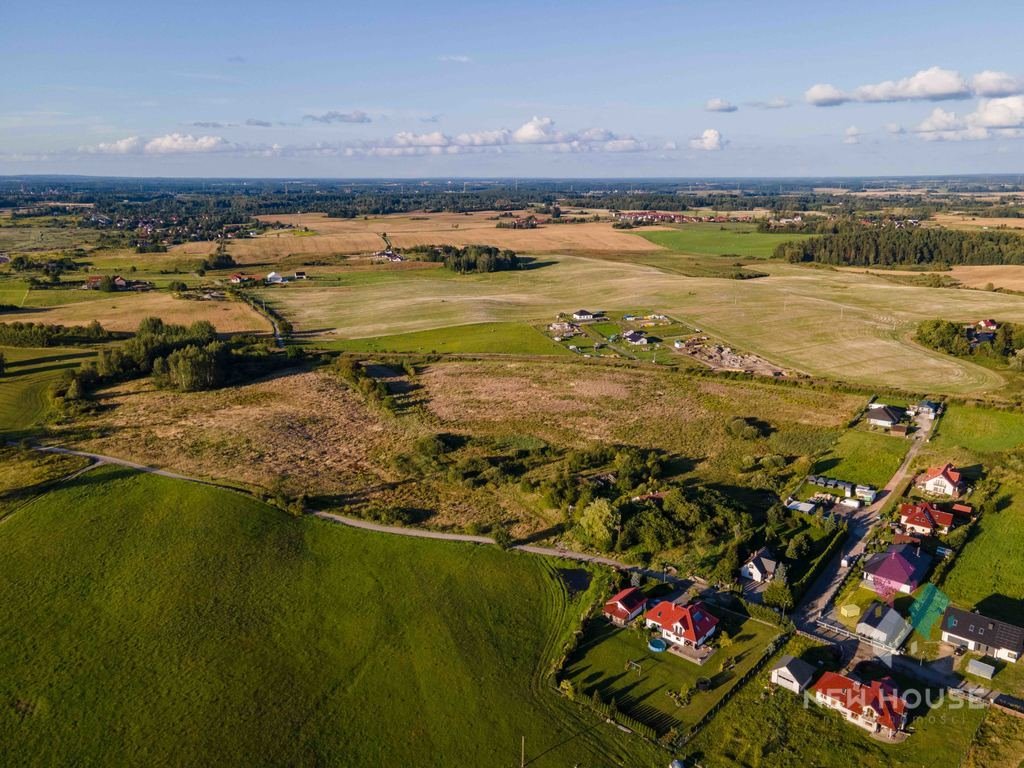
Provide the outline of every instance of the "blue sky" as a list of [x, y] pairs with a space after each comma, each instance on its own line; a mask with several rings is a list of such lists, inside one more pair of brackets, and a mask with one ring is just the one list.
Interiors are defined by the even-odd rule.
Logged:
[[1024, 57], [1019, 55], [1024, 4], [1001, 2], [797, 3], [793, 2], [667, 3], [474, 3], [221, 2], [125, 3], [12, 3], [5, 8], [0, 33], [5, 75], [0, 80], [0, 172], [142, 175], [381, 177], [458, 176], [789, 176], [1024, 172]]

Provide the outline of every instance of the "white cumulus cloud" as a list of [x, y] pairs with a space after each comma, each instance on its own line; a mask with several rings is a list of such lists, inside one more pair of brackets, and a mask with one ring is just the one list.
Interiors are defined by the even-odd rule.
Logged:
[[863, 131], [855, 126], [850, 126], [844, 131], [844, 135], [842, 141], [844, 144], [851, 145], [859, 144], [861, 137], [864, 133]]
[[151, 139], [144, 145], [144, 153], [151, 154], [202, 153], [215, 151], [230, 147], [229, 143], [221, 137], [208, 135], [196, 137], [190, 134], [173, 133]]
[[691, 149], [705, 151], [717, 151], [722, 149], [725, 143], [720, 132], [717, 129], [709, 128], [704, 130], [700, 136], [690, 139], [689, 146]]
[[805, 101], [816, 106], [834, 106], [850, 102], [875, 103], [913, 101], [938, 101], [968, 98], [972, 96], [985, 97], [1002, 97], [1024, 93], [1024, 81], [1007, 73], [988, 70], [978, 73], [969, 81], [957, 71], [934, 66], [903, 78], [858, 86], [848, 93], [829, 83], [821, 83], [814, 85], [805, 92]]
[[972, 88], [975, 94], [982, 97], [1001, 97], [1024, 93], [1024, 81], [1005, 72], [987, 70], [975, 75], [972, 79]]
[[705, 110], [711, 112], [717, 112], [728, 113], [737, 111], [738, 107], [724, 99], [715, 97], [707, 101], [705, 105]]
[[132, 136], [111, 142], [102, 142], [92, 147], [83, 147], [82, 151], [89, 153], [104, 154], [133, 154], [138, 152], [142, 149], [143, 143], [141, 139], [137, 136]]

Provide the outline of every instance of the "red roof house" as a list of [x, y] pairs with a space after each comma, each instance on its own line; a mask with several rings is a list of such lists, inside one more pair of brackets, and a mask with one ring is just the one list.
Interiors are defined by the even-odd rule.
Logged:
[[633, 619], [641, 613], [646, 604], [646, 599], [641, 590], [635, 587], [630, 587], [619, 592], [604, 604], [603, 615], [616, 625], [624, 625]]
[[667, 601], [661, 601], [645, 615], [646, 626], [660, 629], [664, 638], [678, 645], [687, 645], [700, 648], [713, 634], [720, 620], [709, 612], [704, 604], [698, 601], [683, 606]]
[[944, 466], [931, 468], [925, 473], [922, 485], [926, 491], [937, 495], [952, 496], [957, 496], [963, 488], [963, 481], [961, 473], [948, 463]]
[[847, 720], [873, 733], [880, 732], [892, 736], [906, 727], [906, 707], [890, 677], [866, 684], [833, 672], [825, 672], [812, 688], [817, 703], [842, 713]]
[[906, 503], [900, 506], [900, 522], [908, 532], [932, 535], [937, 533], [946, 534], [955, 525], [955, 518], [953, 514], [942, 510], [928, 502], [914, 504]]

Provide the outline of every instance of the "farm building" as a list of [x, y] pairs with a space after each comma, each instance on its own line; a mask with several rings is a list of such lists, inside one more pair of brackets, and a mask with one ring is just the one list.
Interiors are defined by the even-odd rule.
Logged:
[[574, 321], [590, 321], [595, 319], [596, 314], [590, 311], [583, 309], [573, 312], [572, 317]]
[[646, 604], [646, 599], [641, 590], [635, 587], [630, 587], [619, 592], [606, 602], [603, 609], [603, 615], [614, 624], [621, 626], [636, 618], [643, 610]]
[[806, 662], [785, 654], [771, 670], [771, 683], [797, 694], [802, 693], [811, 683], [815, 674], [815, 668]]
[[910, 595], [923, 582], [931, 563], [931, 557], [920, 548], [907, 544], [891, 545], [885, 552], [873, 555], [865, 562], [863, 570], [864, 585], [877, 593], [898, 592]]
[[825, 672], [813, 688], [815, 701], [825, 707], [841, 713], [846, 720], [872, 733], [879, 733], [891, 737], [906, 727], [906, 707], [891, 679], [887, 678], [866, 684], [835, 672]]
[[779, 561], [768, 548], [763, 547], [751, 555], [751, 557], [740, 567], [740, 576], [761, 583], [771, 580], [775, 573]]
[[856, 628], [857, 634], [887, 648], [894, 650], [899, 649], [913, 628], [895, 609], [876, 601], [870, 604], [858, 623]]
[[285, 278], [277, 272], [270, 272], [265, 276], [264, 282], [268, 284], [281, 284], [285, 282]]
[[995, 658], [1015, 663], [1024, 652], [1024, 628], [949, 606], [944, 614], [941, 625], [943, 642], [966, 646], [970, 651], [976, 651]]
[[720, 620], [709, 612], [703, 602], [699, 601], [683, 606], [667, 601], [662, 601], [645, 614], [646, 627], [659, 629], [663, 638], [676, 645], [698, 648], [708, 641], [715, 631]]
[[926, 471], [921, 486], [925, 491], [934, 495], [952, 497], [959, 496], [963, 489], [964, 485], [961, 473], [948, 463], [941, 467], [933, 467]]
[[648, 344], [648, 339], [642, 332], [633, 330], [635, 331], [629, 331], [623, 334], [622, 338], [631, 345], [644, 345]]

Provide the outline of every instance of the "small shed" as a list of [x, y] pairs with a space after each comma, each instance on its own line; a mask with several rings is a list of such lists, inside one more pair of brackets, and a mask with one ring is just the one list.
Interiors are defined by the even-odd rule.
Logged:
[[839, 613], [845, 618], [858, 618], [862, 609], [857, 605], [852, 603], [842, 606]]
[[970, 674], [989, 680], [992, 679], [996, 671], [993, 665], [983, 662], [979, 659], [973, 659], [968, 662], [966, 671]]

